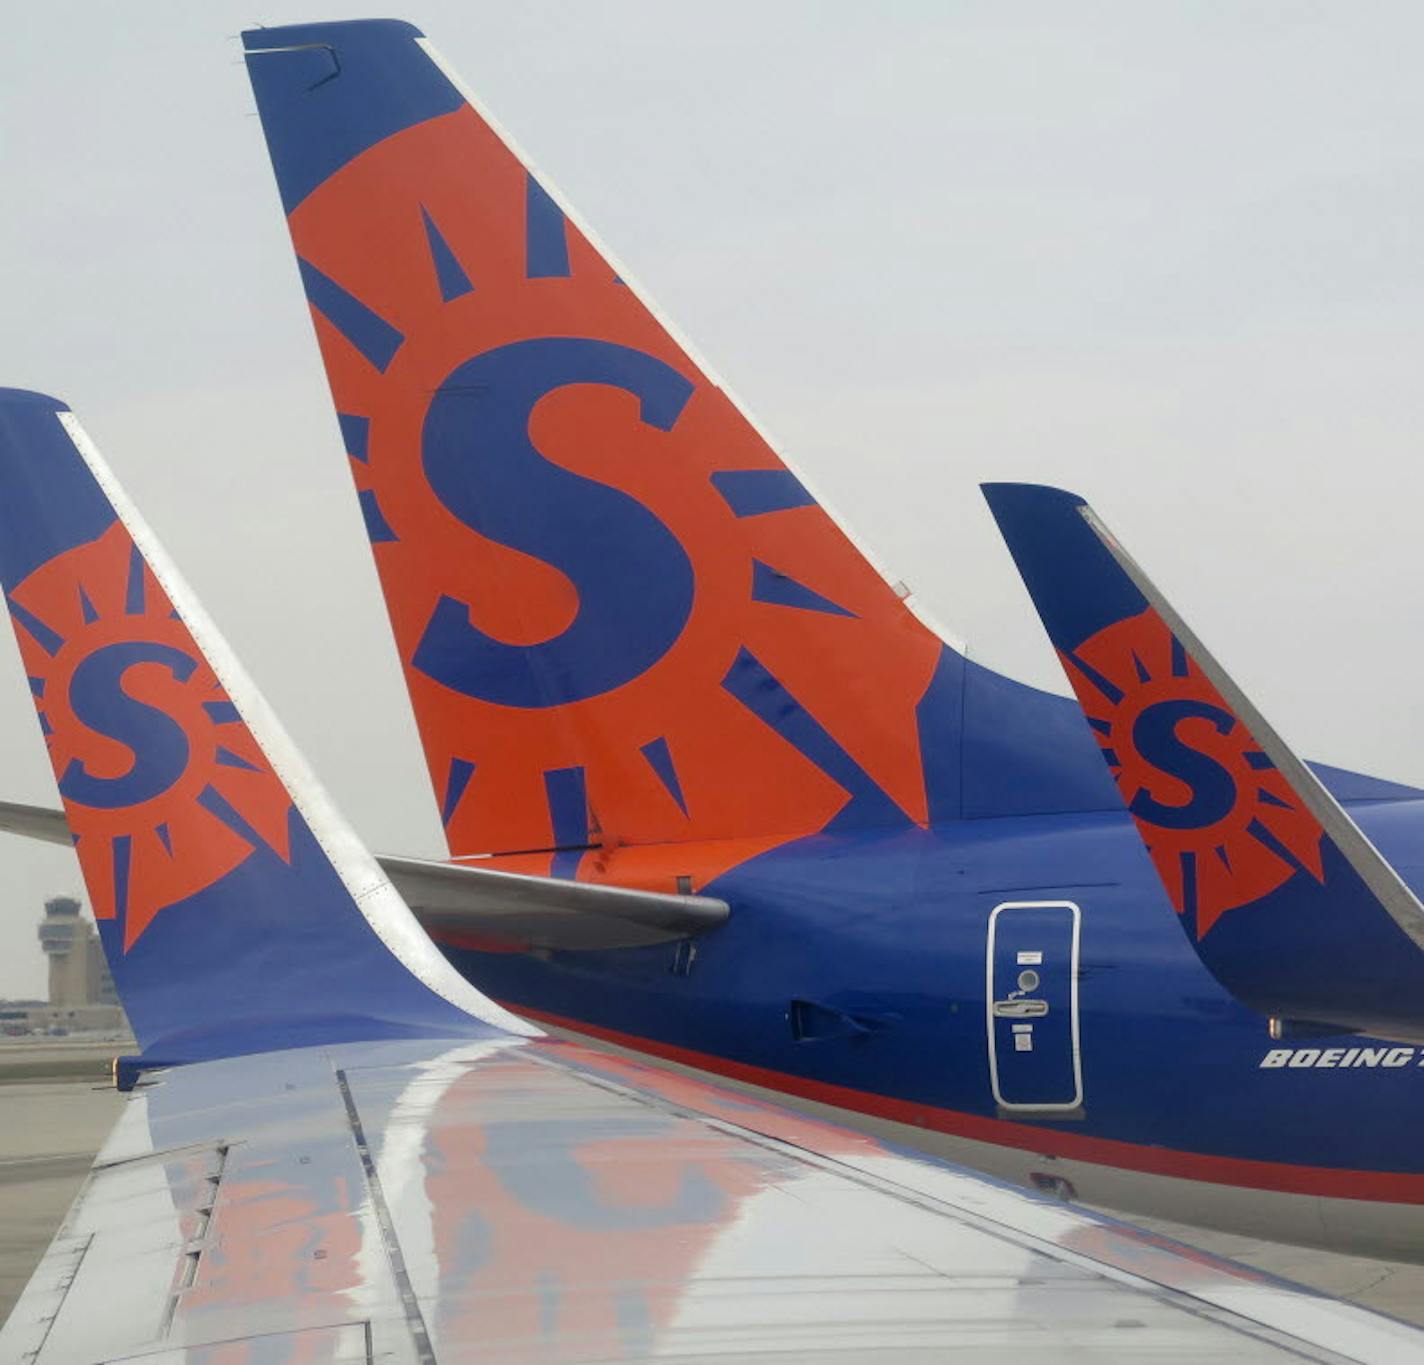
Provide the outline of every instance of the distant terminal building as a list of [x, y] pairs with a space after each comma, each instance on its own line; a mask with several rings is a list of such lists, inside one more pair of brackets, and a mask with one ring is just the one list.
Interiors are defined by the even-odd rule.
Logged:
[[27, 1036], [36, 1030], [31, 1021], [34, 1016], [48, 1008], [44, 1003], [35, 1000], [21, 999], [17, 1000], [0, 1000], [0, 1037]]
[[29, 1012], [31, 1028], [37, 1031], [112, 1030], [126, 1028], [126, 1023], [94, 923], [82, 916], [80, 902], [73, 897], [59, 896], [47, 900], [38, 935], [49, 966], [49, 1004]]

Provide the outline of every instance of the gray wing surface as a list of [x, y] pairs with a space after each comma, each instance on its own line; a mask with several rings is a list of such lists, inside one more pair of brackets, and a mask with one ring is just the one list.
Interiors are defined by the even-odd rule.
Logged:
[[284, 1362], [744, 1360], [1024, 1360], [1424, 1360], [1424, 1333], [951, 1166], [899, 1154], [870, 1139], [691, 1080], [565, 1044], [516, 1039], [357, 1044], [203, 1062], [152, 1075], [136, 1089], [77, 1201], [0, 1336], [0, 1360], [48, 1365], [127, 1361], [251, 1365]]

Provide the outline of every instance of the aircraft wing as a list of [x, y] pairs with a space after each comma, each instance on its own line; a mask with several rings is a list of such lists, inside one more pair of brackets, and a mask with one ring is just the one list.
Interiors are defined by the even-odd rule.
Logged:
[[[1273, 1034], [1355, 1032], [1414, 1040], [1424, 1036], [1424, 909], [1414, 891], [1307, 764], [1286, 744], [1089, 506], [1073, 493], [1034, 485], [987, 484], [984, 493], [1191, 945], [1223, 986], [1245, 1004], [1271, 1017]], [[1401, 810], [1419, 830], [1418, 806]]]
[[351, 1044], [209, 1061], [150, 1075], [134, 1093], [89, 1179], [0, 1337], [0, 1358], [49, 1365], [104, 1361], [185, 1362], [557, 1361], [674, 1359], [923, 1360], [947, 1355], [983, 1359], [1424, 1360], [1423, 1333], [1146, 1234], [962, 1171], [888, 1151], [876, 1141], [649, 1068], [549, 1042], [489, 1038]]
[[[662, 893], [513, 873], [491, 868], [379, 854], [375, 859], [428, 932], [441, 941], [478, 940], [482, 946], [507, 946], [517, 949], [589, 950], [634, 947], [698, 936], [723, 923], [730, 913], [726, 902], [713, 897]], [[63, 810], [0, 801], [0, 831], [71, 847], [72, 837]]]

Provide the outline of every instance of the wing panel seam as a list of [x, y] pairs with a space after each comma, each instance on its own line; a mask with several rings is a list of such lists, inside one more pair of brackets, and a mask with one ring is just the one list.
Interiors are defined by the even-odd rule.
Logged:
[[[95, 1234], [90, 1232], [78, 1247], [53, 1313], [45, 1320], [44, 1329], [36, 1348], [27, 1358], [33, 1361], [39, 1361], [44, 1351], [45, 1345], [55, 1325], [62, 1313], [70, 1291], [77, 1278], [83, 1262], [94, 1240]], [[41, 1259], [32, 1277], [37, 1276], [45, 1261], [53, 1251], [55, 1245], [64, 1235], [62, 1228]], [[27, 1293], [29, 1286], [21, 1294]], [[70, 1215], [66, 1215], [66, 1221]]]
[[383, 1244], [404, 1315], [420, 1365], [436, 1365], [436, 1357], [428, 1330], [401, 1249], [392, 1214], [386, 1200], [345, 1069], [335, 1070], [335, 1080], [342, 1099], [348, 1124], [362, 1167]]

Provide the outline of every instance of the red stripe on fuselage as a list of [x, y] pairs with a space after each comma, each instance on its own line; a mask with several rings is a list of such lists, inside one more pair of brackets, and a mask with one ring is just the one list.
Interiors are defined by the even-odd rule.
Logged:
[[1317, 1167], [1187, 1152], [1065, 1132], [941, 1108], [805, 1078], [624, 1033], [506, 1000], [500, 1002], [508, 1009], [555, 1026], [693, 1068], [838, 1108], [984, 1143], [1144, 1173], [1282, 1193], [1393, 1203], [1424, 1204], [1424, 1174]]

